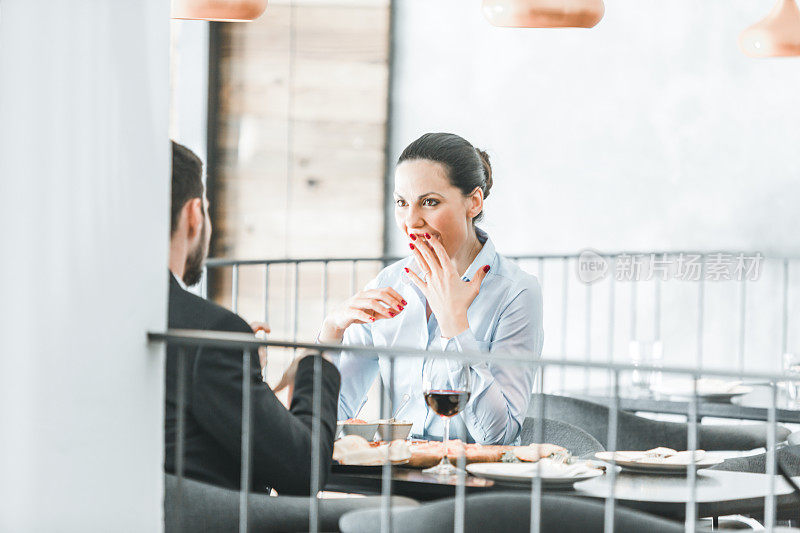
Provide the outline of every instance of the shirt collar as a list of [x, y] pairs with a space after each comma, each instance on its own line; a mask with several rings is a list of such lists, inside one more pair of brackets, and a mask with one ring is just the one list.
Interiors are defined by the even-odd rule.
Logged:
[[475, 229], [478, 239], [483, 245], [481, 250], [462, 276], [462, 280], [469, 281], [473, 278], [478, 269], [486, 265], [493, 266], [496, 258], [496, 250], [492, 241], [484, 230], [476, 227]]
[[173, 278], [180, 286], [183, 290], [188, 291], [188, 288], [181, 278], [177, 276], [173, 273], [170, 270], [170, 273]]

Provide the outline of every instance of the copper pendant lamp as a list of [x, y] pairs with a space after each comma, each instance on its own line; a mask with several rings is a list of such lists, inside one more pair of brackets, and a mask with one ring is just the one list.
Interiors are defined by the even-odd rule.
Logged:
[[171, 13], [171, 18], [176, 19], [204, 20], [209, 21], [227, 21], [234, 22], [251, 21], [262, 15], [267, 6], [267, 0], [172, 0]]
[[779, 0], [768, 15], [760, 21], [744, 30], [739, 37], [739, 45], [742, 52], [751, 57], [777, 57], [800, 56], [800, 10], [795, 0]]
[[550, 28], [576, 27], [589, 28], [593, 27], [602, 19], [604, 12], [604, 5], [603, 0], [483, 0], [483, 12], [486, 19], [494, 26], [505, 27]]

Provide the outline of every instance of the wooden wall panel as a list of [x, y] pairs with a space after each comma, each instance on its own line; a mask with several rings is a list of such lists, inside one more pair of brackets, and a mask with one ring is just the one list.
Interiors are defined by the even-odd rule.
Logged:
[[[215, 212], [212, 255], [218, 257], [253, 258], [379, 256], [383, 249], [384, 182], [389, 60], [390, 7], [387, 0], [339, 2], [300, 2], [293, 8], [285, 3], [271, 3], [263, 17], [250, 24], [226, 24], [222, 26], [218, 68], [219, 76], [217, 121], [214, 135], [216, 164], [210, 175]], [[305, 265], [300, 268], [297, 311], [293, 308], [294, 272], [278, 266], [271, 270], [269, 320], [275, 338], [290, 338], [294, 332], [294, 313], [298, 316], [297, 338], [312, 339], [322, 320], [322, 265]], [[264, 267], [246, 267], [239, 272], [238, 312], [248, 320], [261, 320], [265, 317], [264, 292]], [[331, 265], [328, 284], [330, 306], [349, 296], [352, 273], [349, 265]], [[210, 296], [224, 305], [231, 305], [230, 269], [223, 269], [214, 278]], [[378, 272], [380, 264], [360, 267], [355, 286], [361, 287]], [[269, 372], [271, 377], [283, 366], [279, 364]]]

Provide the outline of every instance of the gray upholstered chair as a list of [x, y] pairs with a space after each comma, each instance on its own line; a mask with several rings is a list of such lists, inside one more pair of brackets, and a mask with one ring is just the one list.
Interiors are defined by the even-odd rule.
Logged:
[[[543, 436], [542, 442], [554, 444], [565, 447], [573, 455], [578, 457], [591, 455], [604, 449], [600, 442], [588, 433], [577, 427], [563, 421], [548, 419], [544, 419]], [[520, 445], [526, 445], [537, 441], [538, 419], [526, 417], [523, 423], [520, 435]]]
[[[494, 493], [468, 496], [465, 503], [465, 531], [479, 533], [528, 533], [530, 529], [530, 515], [531, 501], [529, 492], [492, 492]], [[604, 502], [566, 496], [543, 495], [541, 505], [541, 531], [547, 533], [601, 533], [604, 528]], [[451, 498], [430, 503], [411, 509], [399, 509], [392, 512], [392, 524], [394, 533], [438, 533], [444, 531], [454, 531], [454, 500]], [[683, 524], [617, 506], [615, 513], [615, 533], [683, 533]], [[342, 533], [370, 533], [380, 531], [380, 509], [347, 512], [340, 520], [339, 525]]]
[[[618, 415], [617, 450], [644, 450], [662, 446], [678, 449], [687, 449], [687, 424], [652, 420], [621, 410]], [[586, 431], [607, 448], [609, 406], [564, 396], [552, 395], [544, 395], [545, 399], [544, 413], [546, 418], [565, 421]], [[707, 450], [749, 450], [766, 446], [767, 424], [748, 424], [727, 426], [719, 425], [698, 425], [698, 447]], [[540, 395], [533, 395], [527, 416], [535, 416], [538, 410], [537, 402]], [[790, 433], [784, 426], [777, 426], [777, 442], [785, 440]]]
[[[182, 501], [179, 509], [176, 495], [177, 477], [167, 474], [165, 478], [165, 520], [167, 532], [229, 532], [238, 531], [239, 517], [239, 492], [184, 478]], [[297, 496], [281, 496], [273, 497], [263, 494], [252, 493], [249, 498], [248, 514], [249, 532], [296, 532], [309, 530], [308, 518], [310, 498]], [[319, 499], [320, 531], [338, 531], [338, 521], [341, 516], [350, 511], [381, 506], [381, 497], [368, 497], [364, 498]], [[419, 506], [416, 501], [402, 497], [393, 497], [393, 506]]]
[[[755, 473], [766, 473], [766, 454], [762, 453], [756, 455], [727, 459], [723, 463], [711, 468], [721, 470]], [[790, 445], [781, 447], [776, 450], [778, 460], [787, 473], [791, 476], [800, 476], [800, 445]]]

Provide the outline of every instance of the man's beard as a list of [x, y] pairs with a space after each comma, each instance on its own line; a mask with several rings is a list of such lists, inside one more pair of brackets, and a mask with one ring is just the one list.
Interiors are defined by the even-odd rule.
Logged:
[[189, 287], [197, 284], [201, 279], [203, 271], [203, 265], [208, 251], [206, 245], [206, 233], [207, 229], [205, 220], [201, 230], [200, 238], [197, 246], [189, 252], [186, 260], [183, 277], [183, 282]]

